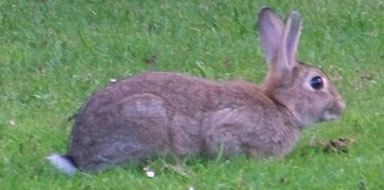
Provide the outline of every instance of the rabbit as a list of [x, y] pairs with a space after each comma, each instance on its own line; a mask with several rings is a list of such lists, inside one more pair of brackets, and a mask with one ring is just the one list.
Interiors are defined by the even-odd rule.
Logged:
[[210, 157], [221, 155], [226, 157], [242, 154], [255, 159], [270, 158], [282, 158], [292, 150], [297, 142], [303, 129], [309, 127], [312, 123], [337, 119], [345, 110], [345, 102], [335, 87], [321, 70], [296, 60], [296, 55], [301, 29], [301, 15], [296, 11], [292, 11], [284, 24], [272, 8], [264, 7], [259, 14], [258, 25], [261, 45], [268, 67], [268, 73], [263, 83], [259, 85], [244, 81], [213, 81], [183, 74], [168, 72], [146, 72], [130, 78], [119, 80], [94, 93], [82, 107], [74, 119], [74, 126], [70, 135], [68, 151], [65, 155], [53, 154], [46, 158], [58, 169], [71, 175], [77, 171], [92, 172], [101, 171], [111, 167], [134, 162], [142, 163], [152, 158], [164, 155], [172, 155], [179, 157], [194, 155], [206, 155]]

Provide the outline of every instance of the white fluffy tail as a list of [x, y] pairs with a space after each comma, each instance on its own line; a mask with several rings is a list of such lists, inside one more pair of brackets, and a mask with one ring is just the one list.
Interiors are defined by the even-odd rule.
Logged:
[[76, 167], [72, 162], [71, 160], [66, 157], [62, 155], [57, 154], [53, 154], [47, 157], [47, 158], [54, 167], [55, 167], [62, 172], [67, 174], [70, 175], [74, 175], [78, 169]]

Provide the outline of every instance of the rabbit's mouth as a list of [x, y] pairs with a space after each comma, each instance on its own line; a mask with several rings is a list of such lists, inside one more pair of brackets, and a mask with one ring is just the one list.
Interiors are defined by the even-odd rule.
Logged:
[[321, 118], [319, 119], [322, 121], [328, 121], [338, 119], [343, 112], [344, 112], [345, 108], [345, 104], [340, 95], [339, 101], [338, 101], [332, 105], [329, 109], [325, 110]]
[[337, 119], [337, 118], [340, 116], [332, 113], [329, 112], [331, 111], [325, 111], [323, 115], [320, 119], [320, 121], [328, 121]]

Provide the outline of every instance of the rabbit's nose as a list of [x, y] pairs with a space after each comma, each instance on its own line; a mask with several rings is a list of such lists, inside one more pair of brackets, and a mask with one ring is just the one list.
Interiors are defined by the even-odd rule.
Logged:
[[339, 116], [340, 115], [344, 112], [346, 108], [346, 104], [345, 101], [340, 94], [336, 92], [336, 96], [334, 97], [336, 97], [335, 101], [332, 106], [330, 110], [330, 112], [334, 114]]
[[338, 93], [337, 101], [336, 99], [338, 105], [337, 106], [339, 109], [340, 114], [345, 111], [346, 107], [346, 103], [342, 96], [339, 94]]
[[346, 107], [346, 103], [344, 99], [338, 91], [334, 88], [331, 92], [332, 96], [334, 97], [334, 101], [332, 106], [329, 110], [335, 114], [340, 115], [345, 111]]
[[342, 111], [343, 113], [346, 108], [346, 104], [344, 99], [341, 99], [341, 100], [340, 106]]

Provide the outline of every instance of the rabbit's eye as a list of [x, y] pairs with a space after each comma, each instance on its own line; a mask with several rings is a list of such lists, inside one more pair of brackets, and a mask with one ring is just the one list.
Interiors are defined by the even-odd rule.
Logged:
[[310, 80], [310, 84], [313, 89], [318, 90], [322, 88], [323, 86], [323, 81], [321, 77], [320, 76], [316, 76], [314, 77]]

